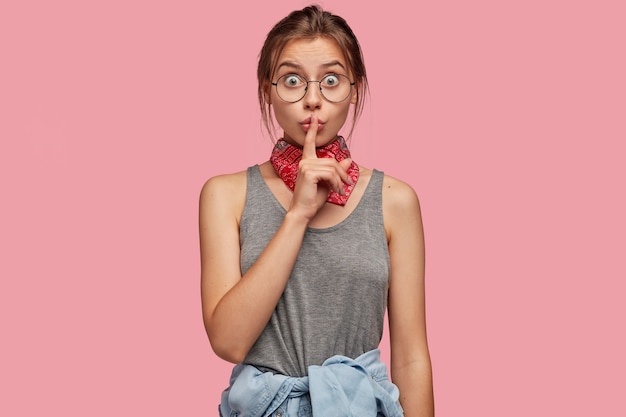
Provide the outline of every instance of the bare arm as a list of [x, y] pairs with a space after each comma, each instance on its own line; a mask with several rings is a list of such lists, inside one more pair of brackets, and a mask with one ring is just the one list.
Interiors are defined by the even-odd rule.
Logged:
[[214, 350], [218, 356], [234, 363], [241, 362], [263, 329], [270, 317], [283, 291], [299, 250], [307, 223], [287, 213], [281, 226], [257, 261], [242, 278], [239, 261], [239, 225], [228, 205], [219, 200], [228, 194], [228, 183], [234, 179], [217, 177], [208, 181], [201, 194], [200, 207], [200, 225], [202, 272], [201, 278], [202, 288], [203, 316], [208, 336]]
[[406, 417], [434, 417], [434, 405], [431, 364], [427, 341], [425, 314], [424, 273], [424, 244], [422, 223], [418, 198], [411, 187], [395, 179], [386, 177], [384, 188], [384, 199], [385, 221], [388, 235], [391, 264], [391, 280], [389, 294], [389, 310], [391, 353], [391, 372], [393, 381], [400, 389], [400, 400]]
[[329, 159], [317, 159], [315, 151], [315, 139], [318, 120], [314, 120], [307, 135], [296, 186], [290, 207], [280, 227], [252, 267], [242, 277], [240, 268], [239, 223], [245, 192], [245, 173], [212, 178], [204, 185], [200, 198], [200, 229], [202, 302], [205, 327], [212, 346], [217, 355], [226, 360], [235, 363], [241, 362], [266, 325], [286, 285], [300, 249], [307, 225], [324, 203], [330, 189], [343, 192], [343, 182], [348, 178], [345, 170], [349, 161], [341, 164]]

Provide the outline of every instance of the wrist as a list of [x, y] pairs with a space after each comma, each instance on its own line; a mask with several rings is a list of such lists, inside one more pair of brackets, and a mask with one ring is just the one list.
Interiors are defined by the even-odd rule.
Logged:
[[309, 223], [311, 219], [308, 217], [294, 210], [289, 210], [286, 214], [283, 221], [284, 224], [297, 228], [301, 228], [305, 230]]

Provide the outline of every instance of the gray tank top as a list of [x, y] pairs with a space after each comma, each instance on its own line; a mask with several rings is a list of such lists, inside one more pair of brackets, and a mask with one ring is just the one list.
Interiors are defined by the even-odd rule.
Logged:
[[[261, 369], [296, 377], [306, 376], [309, 365], [321, 365], [325, 359], [338, 354], [353, 358], [378, 347], [381, 340], [388, 293], [390, 264], [382, 213], [382, 172], [374, 170], [361, 200], [351, 214], [339, 224], [323, 229], [307, 228], [302, 246], [286, 287], [267, 325], [243, 361]], [[246, 201], [240, 225], [241, 267], [243, 274], [251, 267], [280, 226], [286, 212], [268, 188], [257, 165], [248, 168]]]

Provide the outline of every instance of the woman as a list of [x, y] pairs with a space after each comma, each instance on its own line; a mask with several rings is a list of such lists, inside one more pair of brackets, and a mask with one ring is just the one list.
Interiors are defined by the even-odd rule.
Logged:
[[[339, 134], [352, 108], [353, 120], [358, 119], [368, 85], [360, 45], [344, 19], [312, 6], [290, 13], [269, 32], [258, 61], [258, 92], [263, 118], [271, 135], [274, 131], [274, 119], [283, 132], [267, 161], [241, 172], [209, 178], [200, 196], [200, 221], [203, 319], [213, 349], [219, 357], [236, 364], [228, 389], [223, 392], [219, 415], [258, 416], [433, 416], [432, 376], [425, 327], [423, 234], [418, 198], [410, 186], [381, 172], [365, 168], [352, 161], [347, 145]], [[382, 336], [384, 315], [388, 308], [391, 349], [391, 382], [377, 349]]]

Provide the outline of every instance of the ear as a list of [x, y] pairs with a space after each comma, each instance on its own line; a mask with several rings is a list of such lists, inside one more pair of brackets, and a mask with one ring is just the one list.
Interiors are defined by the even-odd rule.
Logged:
[[270, 105], [272, 104], [271, 93], [271, 85], [269, 82], [265, 82], [263, 86], [263, 92], [266, 103]]
[[351, 104], [356, 104], [358, 99], [358, 94], [359, 86], [358, 82], [353, 86], [352, 91], [352, 93], [350, 101]]

